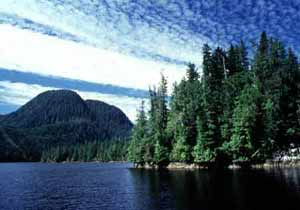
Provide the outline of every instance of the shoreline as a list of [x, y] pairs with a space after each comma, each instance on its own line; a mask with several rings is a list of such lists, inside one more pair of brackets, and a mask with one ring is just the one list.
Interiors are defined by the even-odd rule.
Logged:
[[[110, 161], [106, 162], [96, 161], [85, 162], [79, 161], [75, 161], [53, 162], [46, 162], [39, 161], [35, 162], [0, 162], [3, 163], [34, 163], [57, 164], [81, 164], [88, 163], [111, 164], [132, 164], [133, 166], [134, 167], [129, 167], [134, 169], [157, 170], [168, 170], [172, 171], [181, 170], [204, 170], [208, 169], [213, 168], [216, 166], [214, 162], [209, 163], [209, 165], [207, 164], [190, 163], [174, 162], [168, 164], [164, 166], [160, 166], [153, 164], [154, 165], [146, 164], [142, 165], [134, 163], [127, 161]], [[249, 164], [242, 164], [244, 165], [234, 163], [230, 164], [226, 167], [223, 167], [224, 170], [229, 169], [229, 170], [250, 169], [273, 169], [296, 168], [300, 168], [300, 158], [299, 160], [293, 161], [267, 161], [263, 163]]]
[[[232, 163], [228, 167], [224, 167], [224, 169], [228, 169], [232, 170], [239, 169], [262, 169], [283, 168], [300, 168], [300, 160], [296, 160], [298, 161], [266, 161], [265, 163], [247, 164], [244, 165]], [[168, 170], [196, 170], [213, 168], [215, 166], [213, 162], [208, 165], [204, 164], [190, 163], [172, 162], [163, 167], [156, 165], [145, 164], [143, 165], [134, 164], [134, 168], [138, 169], [157, 170], [161, 169]]]
[[300, 168], [300, 147], [295, 147], [285, 150], [277, 151], [273, 153], [272, 157], [262, 162], [244, 161], [236, 161], [234, 160], [226, 165], [220, 165], [219, 163], [212, 161], [213, 162], [193, 163], [175, 162], [171, 162], [161, 166], [154, 164], [144, 163], [143, 165], [134, 163], [134, 168], [147, 169], [151, 169], [182, 170], [193, 170], [213, 168], [236, 169], [260, 169], [283, 168]]

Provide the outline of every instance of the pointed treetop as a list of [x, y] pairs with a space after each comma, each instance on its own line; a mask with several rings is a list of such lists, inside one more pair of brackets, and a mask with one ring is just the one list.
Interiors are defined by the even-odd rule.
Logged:
[[264, 56], [266, 56], [268, 54], [269, 42], [266, 32], [264, 32], [266, 31], [262, 32], [260, 39], [259, 46], [259, 53]]
[[298, 60], [295, 54], [291, 48], [288, 49], [287, 62], [287, 66], [289, 70], [296, 71], [299, 69], [299, 65]]
[[193, 81], [198, 80], [199, 76], [199, 72], [198, 74], [195, 64], [189, 63], [188, 66], [187, 73], [186, 73], [188, 81]]

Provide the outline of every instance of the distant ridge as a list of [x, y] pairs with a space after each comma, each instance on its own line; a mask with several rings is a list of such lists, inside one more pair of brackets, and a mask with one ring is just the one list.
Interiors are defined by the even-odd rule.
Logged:
[[60, 145], [68, 145], [89, 142], [98, 140], [121, 139], [125, 139], [129, 137], [133, 125], [125, 114], [118, 108], [100, 101], [89, 100], [85, 101], [75, 92], [68, 90], [51, 90], [40, 94], [16, 111], [10, 114], [0, 116], [0, 161], [5, 161], [10, 159], [31, 160], [27, 157], [37, 158], [38, 159], [44, 149]]

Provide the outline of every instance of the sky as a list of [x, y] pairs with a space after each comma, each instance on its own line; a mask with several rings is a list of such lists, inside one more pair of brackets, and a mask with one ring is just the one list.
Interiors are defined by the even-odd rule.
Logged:
[[295, 0], [0, 0], [0, 113], [4, 114], [14, 111], [41, 92], [51, 89], [72, 89], [85, 99], [97, 99], [119, 107], [134, 121], [137, 109], [142, 100], [147, 100], [147, 89], [159, 81], [161, 71], [168, 78], [170, 92], [175, 81], [180, 81], [185, 73], [187, 63], [191, 62], [196, 64], [201, 72], [201, 48], [204, 43], [226, 47], [231, 43], [237, 43], [242, 39], [250, 43], [257, 40], [259, 34], [263, 31], [283, 40], [287, 45], [299, 52], [300, 18], [300, 0]]

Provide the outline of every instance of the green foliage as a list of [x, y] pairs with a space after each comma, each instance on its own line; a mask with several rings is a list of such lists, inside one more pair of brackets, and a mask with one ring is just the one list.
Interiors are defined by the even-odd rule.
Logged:
[[159, 165], [162, 164], [163, 164], [169, 161], [169, 151], [167, 147], [162, 144], [158, 141], [157, 140], [155, 146], [154, 157], [153, 162]]
[[198, 119], [197, 124], [198, 132], [197, 143], [194, 147], [193, 152], [192, 154], [194, 158], [194, 162], [198, 163], [205, 162], [210, 162], [215, 160], [216, 156], [216, 152], [212, 146], [210, 146], [214, 144], [214, 139], [211, 138], [210, 130], [208, 128], [206, 123], [205, 122], [205, 118], [200, 119], [202, 120]]
[[261, 142], [261, 149], [263, 152], [264, 153], [259, 155], [265, 156], [263, 155], [267, 154], [272, 151], [273, 147], [277, 137], [278, 129], [278, 125], [280, 122], [275, 118], [277, 115], [277, 111], [274, 105], [274, 103], [271, 99], [267, 99], [263, 105], [264, 121], [264, 135], [263, 142]]
[[103, 162], [112, 161], [127, 161], [127, 155], [128, 141], [120, 140], [111, 140], [109, 141], [97, 141], [90, 143], [77, 144], [70, 146], [62, 146], [52, 147], [48, 149], [43, 151], [41, 161], [48, 162], [76, 161], [80, 162], [99, 161]]
[[[118, 108], [100, 101], [84, 100], [75, 92], [66, 90], [55, 90], [42, 93], [30, 101], [15, 112], [0, 117], [0, 161], [40, 161], [43, 152], [52, 148], [60, 147], [61, 148], [75, 145], [79, 145], [97, 140], [128, 139], [131, 133], [133, 125], [124, 113]], [[61, 150], [55, 152], [63, 153]]]
[[163, 74], [161, 76], [161, 80], [158, 88], [155, 101], [156, 101], [156, 108], [154, 114], [154, 122], [155, 122], [153, 131], [154, 131], [153, 136], [154, 142], [155, 140], [154, 153], [153, 161], [157, 164], [161, 164], [169, 161], [169, 146], [170, 148], [169, 142], [167, 138], [166, 132], [168, 120], [167, 95], [167, 81]]
[[146, 137], [141, 146], [144, 152], [142, 160], [148, 163], [162, 164], [169, 161], [206, 163], [228, 158], [238, 161], [259, 161], [264, 160], [270, 156], [274, 150], [286, 147], [291, 143], [299, 145], [300, 133], [300, 73], [298, 60], [291, 49], [287, 51], [281, 42], [270, 37], [264, 32], [261, 36], [260, 40], [253, 52], [254, 57], [250, 59], [244, 41], [237, 45], [231, 45], [227, 51], [220, 48], [212, 49], [207, 44], [203, 46], [203, 55], [202, 74], [198, 73], [195, 65], [189, 63], [186, 75], [179, 84], [175, 84], [170, 102], [170, 111], [167, 107], [166, 82], [164, 76], [158, 89], [150, 90], [150, 108], [149, 115], [146, 125]]
[[144, 161], [144, 151], [143, 142], [145, 141], [146, 135], [146, 126], [147, 120], [145, 112], [144, 103], [144, 101], [143, 100], [137, 117], [136, 125], [133, 129], [130, 144], [128, 150], [128, 160], [134, 162], [139, 163], [143, 163]]
[[201, 99], [201, 84], [199, 80], [199, 75], [195, 66], [189, 63], [187, 71], [186, 76], [175, 88], [172, 96], [171, 105], [171, 115], [169, 123], [173, 125], [173, 129], [172, 131], [174, 134], [174, 144], [171, 156], [172, 161], [188, 162], [192, 161], [191, 148], [196, 144], [197, 134], [197, 127], [196, 122], [197, 118], [201, 105], [200, 101]]
[[173, 145], [173, 148], [171, 154], [171, 158], [169, 158], [173, 161], [182, 162], [187, 162], [191, 160], [191, 152], [190, 154], [191, 147], [187, 142], [187, 137], [186, 133], [185, 128], [182, 124], [181, 120], [178, 120], [176, 123], [175, 134], [175, 138], [174, 136], [175, 141]]
[[223, 148], [225, 152], [231, 155], [233, 159], [237, 159], [250, 160], [254, 152], [253, 138], [253, 134], [255, 131], [256, 114], [257, 110], [257, 105], [260, 94], [256, 86], [249, 86], [244, 89], [241, 94], [237, 97], [236, 106], [233, 112], [233, 122], [232, 135], [230, 141], [223, 144]]

